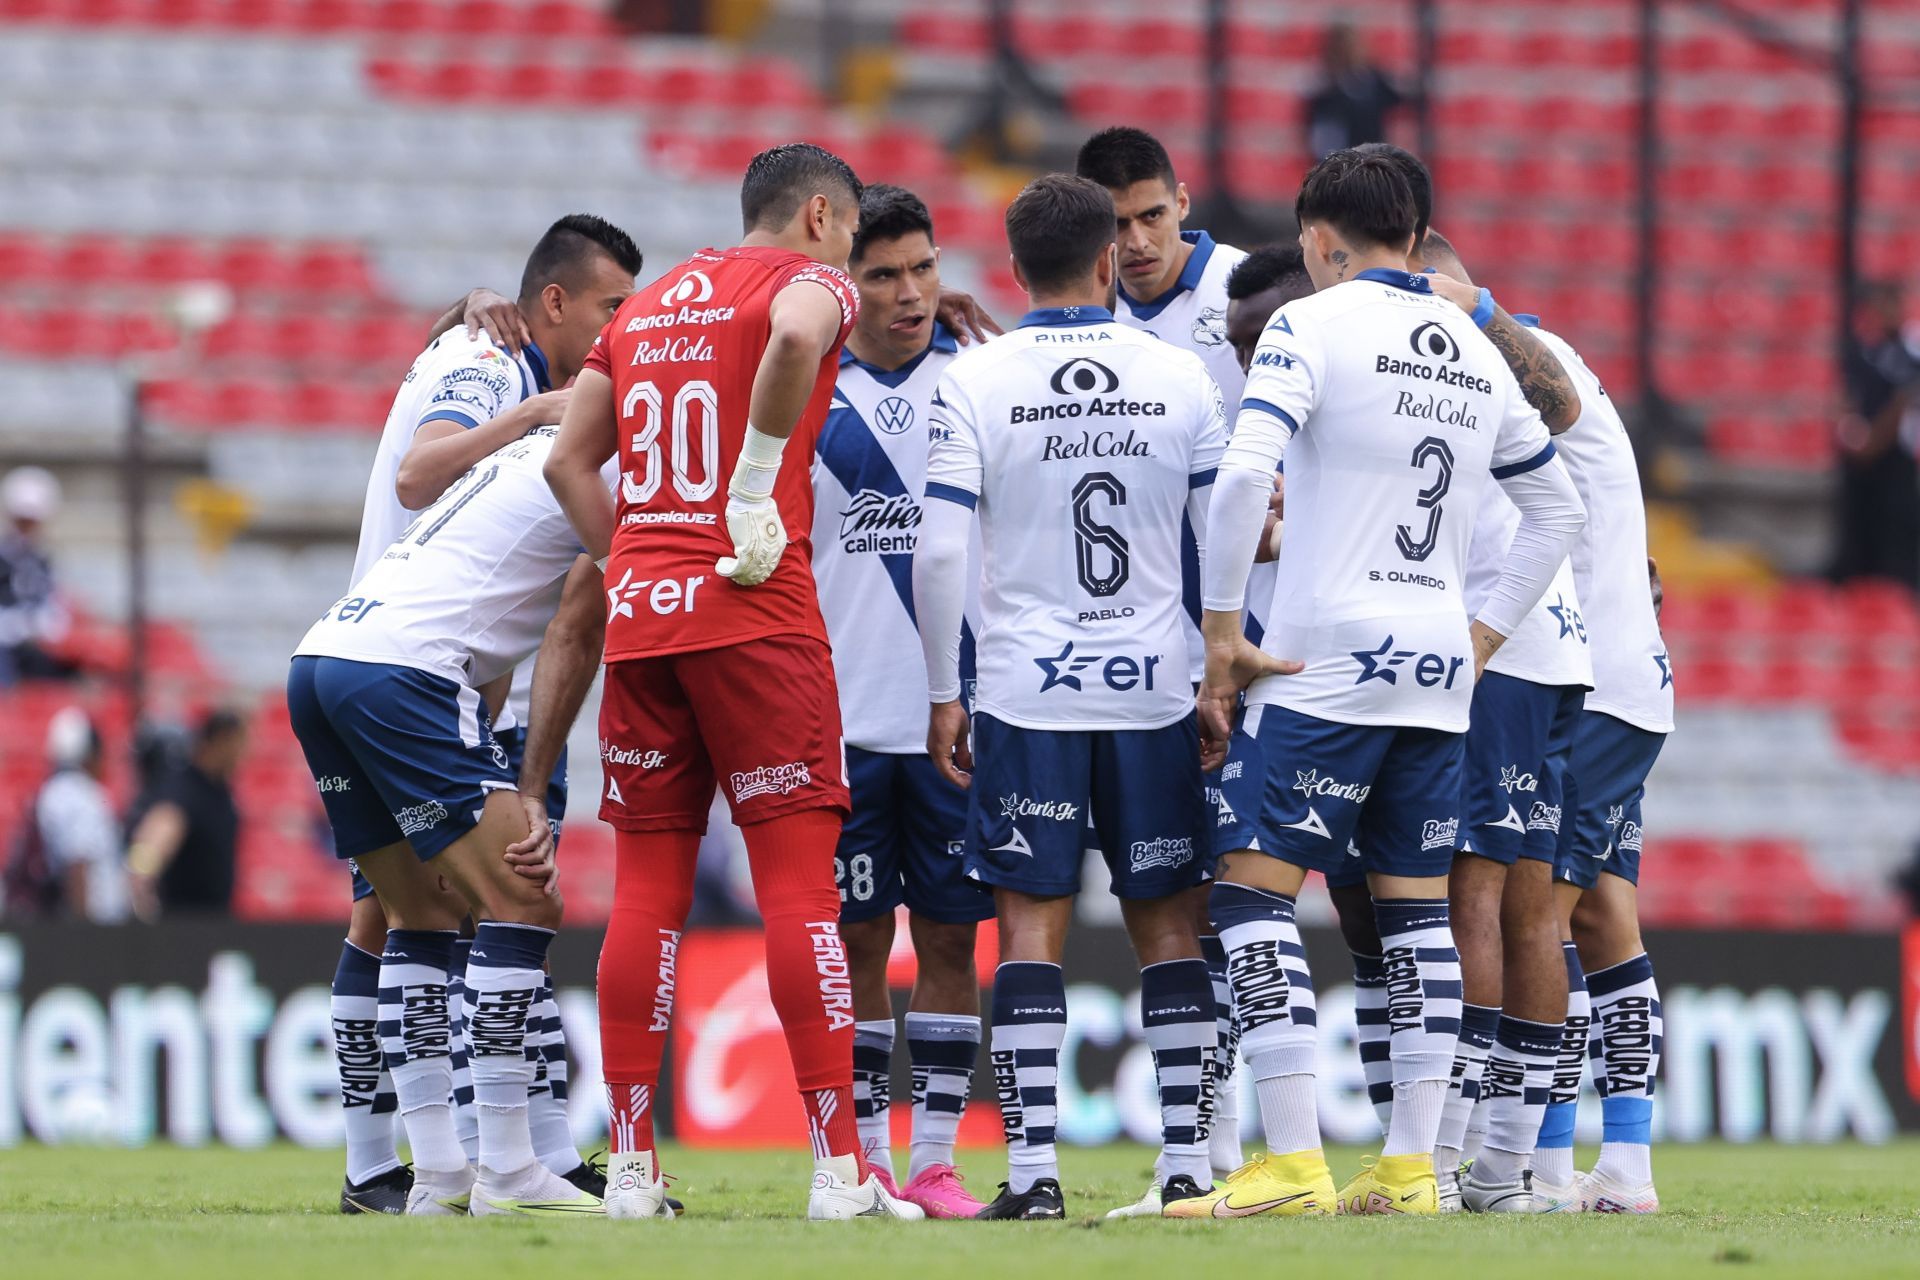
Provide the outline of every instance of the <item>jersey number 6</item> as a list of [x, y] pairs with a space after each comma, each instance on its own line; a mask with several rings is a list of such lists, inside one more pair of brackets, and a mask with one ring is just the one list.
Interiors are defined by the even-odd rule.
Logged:
[[[1112, 473], [1095, 472], [1084, 475], [1074, 486], [1072, 508], [1075, 539], [1076, 576], [1081, 586], [1091, 597], [1102, 598], [1114, 595], [1124, 586], [1130, 575], [1130, 553], [1127, 541], [1118, 530], [1096, 519], [1093, 512], [1094, 499], [1102, 496], [1115, 508], [1126, 504], [1126, 489]], [[1103, 551], [1108, 562], [1104, 574], [1095, 568]]]
[[[717, 395], [711, 383], [699, 379], [682, 385], [672, 401], [671, 466], [674, 490], [690, 505], [712, 498], [719, 488], [715, 460], [719, 451]], [[635, 505], [647, 503], [659, 490], [663, 474], [660, 436], [663, 428], [662, 397], [658, 384], [648, 381], [631, 386], [620, 409], [623, 419], [639, 419], [630, 447], [631, 457], [640, 468], [637, 482], [634, 471], [623, 471], [621, 483], [624, 500]], [[693, 479], [696, 449], [699, 478]]]

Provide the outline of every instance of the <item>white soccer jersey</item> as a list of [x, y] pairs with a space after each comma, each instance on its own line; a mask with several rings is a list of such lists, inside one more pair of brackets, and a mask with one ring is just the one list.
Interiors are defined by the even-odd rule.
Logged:
[[1574, 580], [1583, 602], [1591, 643], [1594, 687], [1585, 700], [1587, 709], [1603, 712], [1653, 733], [1673, 731], [1673, 677], [1667, 649], [1652, 607], [1646, 564], [1647, 549], [1645, 508], [1634, 451], [1618, 412], [1597, 378], [1573, 348], [1557, 335], [1536, 326], [1533, 332], [1548, 345], [1575, 381], [1582, 403], [1581, 417], [1556, 443], [1588, 513], [1586, 526], [1576, 541], [1571, 557]]
[[975, 507], [980, 528], [982, 564], [976, 710], [1027, 728], [1089, 730], [1154, 728], [1174, 723], [1193, 710], [1183, 619], [1181, 529], [1193, 493], [1210, 485], [1226, 435], [1220, 393], [1197, 356], [1115, 321], [1104, 308], [1072, 307], [1030, 312], [1015, 331], [959, 356], [942, 379], [933, 409], [927, 495]]
[[[482, 460], [411, 523], [343, 599], [330, 606], [303, 639], [295, 655], [327, 656], [416, 668], [477, 688], [510, 670], [535, 652], [559, 603], [565, 578], [581, 551], [577, 537], [541, 473], [559, 429], [541, 426]], [[617, 474], [617, 459], [604, 469], [610, 491]]]
[[930, 349], [898, 371], [877, 370], [843, 349], [831, 406], [817, 440], [814, 470], [813, 570], [831, 644], [846, 744], [868, 751], [917, 755], [925, 749], [928, 722], [925, 666], [913, 609], [912, 558], [917, 542], [927, 470], [929, 406], [937, 384], [959, 351], [951, 334], [936, 325]]
[[[1487, 664], [1487, 670], [1543, 685], [1592, 687], [1593, 677], [1590, 644], [1569, 559], [1561, 562], [1545, 595]], [[1467, 617], [1476, 617], [1499, 580], [1520, 519], [1520, 512], [1497, 485], [1488, 487], [1477, 512], [1470, 542], [1464, 588]]]
[[[517, 357], [494, 344], [484, 332], [469, 340], [464, 327], [458, 325], [433, 341], [411, 366], [390, 410], [375, 457], [364, 504], [353, 578], [356, 584], [380, 559], [418, 514], [402, 506], [396, 495], [397, 472], [419, 429], [430, 422], [449, 421], [472, 430], [549, 386], [548, 368], [543, 352], [531, 344]], [[517, 674], [499, 720], [501, 728], [528, 723], [532, 674], [530, 666]]]
[[[1194, 248], [1174, 285], [1152, 303], [1137, 303], [1121, 289], [1115, 318], [1122, 323], [1137, 327], [1200, 357], [1229, 406], [1238, 406], [1246, 378], [1226, 334], [1227, 280], [1233, 269], [1249, 255], [1243, 250], [1215, 242], [1206, 231], [1183, 231], [1180, 237]], [[1204, 643], [1199, 630], [1200, 599], [1197, 548], [1189, 544], [1184, 562], [1187, 572], [1185, 604], [1188, 620], [1185, 624], [1191, 677], [1197, 682], [1204, 670]], [[1255, 572], [1257, 581], [1270, 582], [1271, 565], [1261, 565]], [[1259, 621], [1250, 619], [1250, 634], [1259, 628]]]
[[477, 339], [468, 339], [464, 327], [457, 325], [430, 344], [414, 362], [405, 377], [385, 423], [367, 487], [353, 577], [357, 582], [383, 555], [417, 514], [400, 505], [395, 488], [399, 468], [421, 426], [437, 421], [450, 421], [468, 430], [479, 426], [547, 387], [547, 367], [543, 354], [530, 345], [519, 358], [494, 345], [483, 332]]
[[1228, 403], [1236, 406], [1244, 389], [1245, 376], [1226, 334], [1227, 278], [1235, 267], [1249, 255], [1243, 250], [1215, 242], [1206, 231], [1183, 231], [1180, 236], [1194, 248], [1174, 286], [1151, 303], [1137, 303], [1121, 289], [1116, 317], [1119, 322], [1145, 330], [1200, 357]]
[[1266, 415], [1265, 428], [1294, 433], [1285, 455], [1287, 521], [1262, 648], [1274, 655], [1306, 663], [1300, 674], [1257, 680], [1247, 692], [1249, 704], [1270, 703], [1337, 722], [1425, 727], [1457, 732], [1467, 729], [1474, 672], [1463, 586], [1473, 517], [1492, 480], [1550, 464], [1554, 444], [1494, 346], [1457, 307], [1433, 295], [1422, 276], [1372, 269], [1352, 280], [1287, 304], [1269, 321], [1252, 364], [1237, 433], [1245, 434], [1254, 415]]

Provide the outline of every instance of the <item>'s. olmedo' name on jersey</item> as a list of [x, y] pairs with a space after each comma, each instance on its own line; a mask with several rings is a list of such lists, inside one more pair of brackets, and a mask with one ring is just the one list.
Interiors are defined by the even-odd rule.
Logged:
[[1334, 721], [1421, 726], [1457, 732], [1466, 729], [1473, 682], [1464, 582], [1470, 533], [1489, 480], [1519, 474], [1553, 457], [1546, 427], [1525, 401], [1490, 341], [1457, 309], [1433, 295], [1419, 276], [1370, 270], [1357, 279], [1288, 304], [1270, 321], [1250, 372], [1240, 421], [1295, 434], [1285, 453], [1288, 522], [1263, 649], [1306, 664], [1301, 673], [1256, 681], [1247, 697]]

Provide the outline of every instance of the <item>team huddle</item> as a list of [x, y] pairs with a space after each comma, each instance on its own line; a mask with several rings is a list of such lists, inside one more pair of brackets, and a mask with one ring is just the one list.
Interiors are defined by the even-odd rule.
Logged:
[[[1102, 859], [1140, 965], [1140, 1018], [1156, 1071], [1163, 1139], [1150, 1187], [1108, 1217], [1656, 1210], [1648, 1131], [1662, 1019], [1635, 912], [1643, 786], [1673, 719], [1632, 446], [1601, 385], [1564, 339], [1498, 306], [1438, 230], [1426, 167], [1385, 143], [1332, 153], [1304, 178], [1298, 244], [1245, 253], [1183, 228], [1188, 194], [1150, 134], [1116, 127], [1087, 141], [1074, 174], [1035, 179], [1007, 209], [1008, 250], [1031, 309], [1005, 334], [941, 282], [926, 206], [807, 143], [762, 152], [744, 178], [740, 246], [699, 252], [636, 292], [640, 254], [618, 228], [582, 214], [560, 220], [535, 247], [514, 302], [479, 292], [451, 310], [399, 392], [374, 464], [354, 582], [299, 645], [288, 706], [356, 890], [333, 1003], [349, 1155], [342, 1211], [673, 1218], [652, 1124], [697, 853], [717, 787], [742, 833], [764, 926], [770, 994], [788, 1045], [814, 1159], [807, 1217], [1063, 1219], [1056, 1127], [1068, 1009], [1063, 949], [1090, 852]], [[603, 662], [600, 817], [616, 831], [616, 891], [598, 974], [602, 1066], [611, 1117], [607, 1165], [583, 1164], [566, 1121], [567, 1056], [545, 955], [562, 916], [557, 857], [567, 734]], [[1314, 986], [1294, 907], [1309, 872], [1323, 875], [1354, 964], [1360, 1055], [1384, 1146], [1338, 1190], [1319, 1136]], [[955, 1140], [984, 1039], [1007, 1144], [1009, 1180], [983, 1204], [956, 1169]], [[910, 1152], [896, 1165], [889, 1138], [896, 1023], [885, 970], [903, 904], [918, 965], [904, 1024], [913, 1085]], [[1574, 1171], [1574, 1107], [1590, 1060], [1606, 1130], [1597, 1165]], [[983, 1016], [974, 934], [992, 918], [1000, 952]], [[1268, 1149], [1242, 1158], [1243, 1084]]]

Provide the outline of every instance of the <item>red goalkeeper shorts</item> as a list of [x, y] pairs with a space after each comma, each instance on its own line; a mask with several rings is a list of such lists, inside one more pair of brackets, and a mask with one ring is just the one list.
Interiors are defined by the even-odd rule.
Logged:
[[850, 810], [837, 688], [828, 645], [804, 635], [778, 635], [712, 649], [611, 662], [607, 666], [599, 729], [603, 773], [601, 819], [624, 831], [705, 830], [716, 784], [727, 796], [735, 822], [745, 827], [803, 809], [830, 808], [844, 815]]

